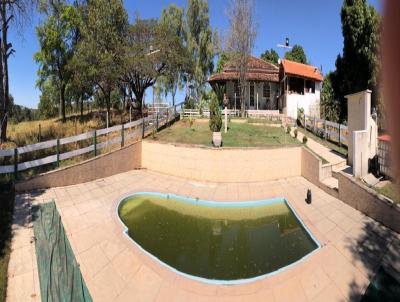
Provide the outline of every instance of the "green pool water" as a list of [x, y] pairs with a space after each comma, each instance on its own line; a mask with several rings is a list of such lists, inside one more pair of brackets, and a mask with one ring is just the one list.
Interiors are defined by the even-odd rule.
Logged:
[[127, 234], [146, 251], [177, 271], [191, 276], [203, 278], [210, 280], [237, 280], [255, 278], [275, 271], [299, 260], [317, 248], [317, 244], [299, 221], [284, 199], [246, 203], [216, 202], [208, 202], [192, 200], [158, 194], [137, 194], [123, 200], [118, 209], [121, 220], [127, 226]]

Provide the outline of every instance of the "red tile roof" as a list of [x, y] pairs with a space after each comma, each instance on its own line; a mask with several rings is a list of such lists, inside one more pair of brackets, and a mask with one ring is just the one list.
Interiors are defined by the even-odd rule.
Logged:
[[302, 77], [310, 79], [313, 79], [317, 81], [323, 81], [323, 77], [321, 73], [318, 68], [313, 66], [300, 63], [284, 59], [281, 63], [283, 67], [285, 73], [289, 75]]
[[390, 142], [391, 140], [391, 139], [390, 135], [384, 134], [386, 135], [382, 135], [378, 137], [378, 140], [383, 141]]
[[[253, 56], [249, 56], [246, 76], [246, 80], [255, 81], [262, 81], [279, 82], [279, 68], [275, 65]], [[232, 80], [239, 80], [239, 74], [238, 70], [235, 65], [231, 62], [226, 64], [221, 73], [214, 74], [209, 78], [208, 82], [214, 82]]]

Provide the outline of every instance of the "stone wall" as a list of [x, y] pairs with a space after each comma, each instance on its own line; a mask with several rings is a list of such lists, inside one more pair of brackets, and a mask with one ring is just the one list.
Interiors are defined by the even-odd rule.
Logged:
[[116, 174], [136, 169], [141, 167], [141, 157], [142, 153], [141, 148], [141, 141], [140, 141], [116, 151], [99, 156], [95, 158], [84, 161], [75, 165], [59, 169], [38, 175], [28, 180], [19, 182], [16, 185], [16, 191], [25, 191], [46, 188], [71, 185], [92, 181], [96, 179], [107, 177]]
[[316, 185], [318, 185], [320, 181], [320, 174], [322, 163], [320, 159], [309, 150], [303, 146], [302, 150], [301, 171], [301, 176], [302, 176], [312, 183]]
[[354, 178], [342, 172], [337, 172], [335, 175], [339, 182], [339, 199], [377, 221], [397, 232], [400, 232], [400, 207], [397, 205], [392, 203], [371, 189], [360, 183]]
[[274, 148], [248, 148], [242, 149], [236, 148], [228, 149], [230, 148], [219, 149], [167, 144], [145, 141], [142, 142], [142, 167], [158, 172], [174, 176], [188, 178], [201, 181], [224, 182], [249, 182], [273, 180], [301, 175], [301, 170], [302, 166], [301, 161], [302, 147]]

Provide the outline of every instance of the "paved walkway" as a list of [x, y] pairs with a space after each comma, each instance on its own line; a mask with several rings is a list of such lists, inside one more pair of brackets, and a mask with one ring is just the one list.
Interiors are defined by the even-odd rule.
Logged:
[[[25, 210], [17, 211], [20, 215], [15, 224], [22, 231], [17, 231], [13, 241], [9, 275], [8, 301], [39, 301], [34, 245], [31, 241], [32, 230], [26, 222], [29, 206], [33, 203], [46, 202], [54, 198], [61, 215], [65, 228], [85, 280], [94, 301], [284, 301], [356, 301], [364, 292], [376, 270], [383, 261], [400, 272], [399, 236], [376, 222], [319, 189], [300, 176], [276, 181], [253, 183], [203, 183], [166, 176], [143, 170], [129, 172], [87, 183], [73, 186], [56, 188], [17, 196], [17, 207]], [[232, 286], [208, 285], [179, 276], [147, 256], [130, 242], [122, 233], [122, 227], [116, 217], [116, 205], [119, 198], [127, 192], [156, 191], [219, 201], [228, 200], [254, 200], [280, 196], [285, 196], [323, 247], [304, 261], [280, 273], [249, 284]], [[304, 201], [307, 188], [313, 191], [313, 204], [307, 205]]]
[[[345, 167], [346, 165], [346, 158], [333, 151], [329, 148], [319, 143], [308, 136], [307, 135], [308, 140], [307, 142], [307, 146], [313, 151], [325, 159], [336, 168]], [[298, 134], [297, 138], [301, 143], [303, 140], [304, 134], [299, 131], [298, 130]]]

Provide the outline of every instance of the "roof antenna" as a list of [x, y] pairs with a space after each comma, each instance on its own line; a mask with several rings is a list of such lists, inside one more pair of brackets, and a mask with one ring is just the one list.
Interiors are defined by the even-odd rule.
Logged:
[[292, 49], [291, 45], [290, 47], [289, 39], [287, 36], [285, 39], [285, 44], [277, 44], [277, 47], [287, 49], [285, 50]]

